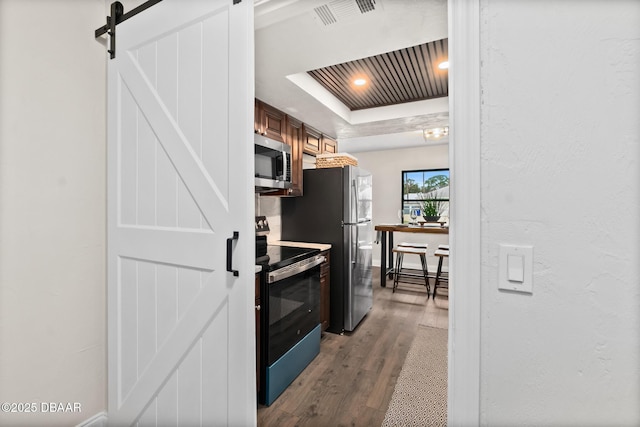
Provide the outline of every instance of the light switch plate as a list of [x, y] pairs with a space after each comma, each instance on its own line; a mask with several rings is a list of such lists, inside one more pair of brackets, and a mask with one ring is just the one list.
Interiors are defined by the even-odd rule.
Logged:
[[520, 255], [507, 255], [507, 266], [508, 280], [511, 282], [524, 282], [524, 256]]
[[532, 293], [533, 271], [532, 273], [533, 259], [533, 246], [523, 246], [500, 244], [498, 288], [511, 291], [527, 293]]

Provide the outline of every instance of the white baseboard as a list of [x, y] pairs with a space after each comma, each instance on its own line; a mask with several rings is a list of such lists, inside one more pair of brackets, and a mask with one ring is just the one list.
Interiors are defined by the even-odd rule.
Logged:
[[95, 415], [81, 423], [75, 427], [107, 427], [107, 413], [103, 411]]

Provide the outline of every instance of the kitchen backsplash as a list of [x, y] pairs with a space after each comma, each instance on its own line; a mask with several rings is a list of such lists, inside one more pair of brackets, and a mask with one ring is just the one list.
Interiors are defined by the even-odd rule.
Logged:
[[281, 240], [281, 201], [280, 197], [266, 196], [262, 196], [256, 192], [255, 197], [255, 208], [256, 216], [266, 216], [270, 230], [266, 241], [271, 242]]

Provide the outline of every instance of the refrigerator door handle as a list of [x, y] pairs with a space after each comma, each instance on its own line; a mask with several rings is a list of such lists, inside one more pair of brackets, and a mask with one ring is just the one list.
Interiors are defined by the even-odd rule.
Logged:
[[353, 242], [352, 246], [354, 253], [354, 257], [352, 263], [353, 269], [357, 265], [358, 259], [359, 232], [359, 228], [357, 224], [359, 223], [358, 201], [357, 180], [352, 178], [353, 198], [353, 202], [355, 206], [355, 215], [354, 222], [356, 223], [355, 227], [356, 231], [356, 235], [355, 242]]
[[360, 227], [356, 225], [355, 227], [356, 229], [356, 236], [354, 248], [355, 250], [355, 257], [354, 266], [357, 266], [358, 262], [359, 242], [359, 229]]
[[351, 224], [349, 227], [349, 248], [350, 253], [349, 256], [352, 268], [356, 265], [356, 259], [354, 254], [358, 253], [357, 252], [356, 250], [357, 248], [357, 242], [354, 241], [353, 235], [353, 231], [354, 227], [355, 227], [357, 231], [357, 224]]
[[355, 208], [355, 223], [358, 223], [360, 220], [358, 209], [358, 194], [357, 183], [356, 179], [352, 180], [353, 193], [353, 197]]

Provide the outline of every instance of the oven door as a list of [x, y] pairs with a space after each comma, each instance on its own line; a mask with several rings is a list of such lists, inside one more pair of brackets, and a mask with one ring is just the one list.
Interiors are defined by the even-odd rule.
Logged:
[[282, 279], [267, 284], [268, 299], [267, 312], [268, 321], [267, 334], [267, 366], [271, 365], [316, 327], [320, 322], [319, 302], [320, 298], [320, 266], [316, 265], [310, 269]]

